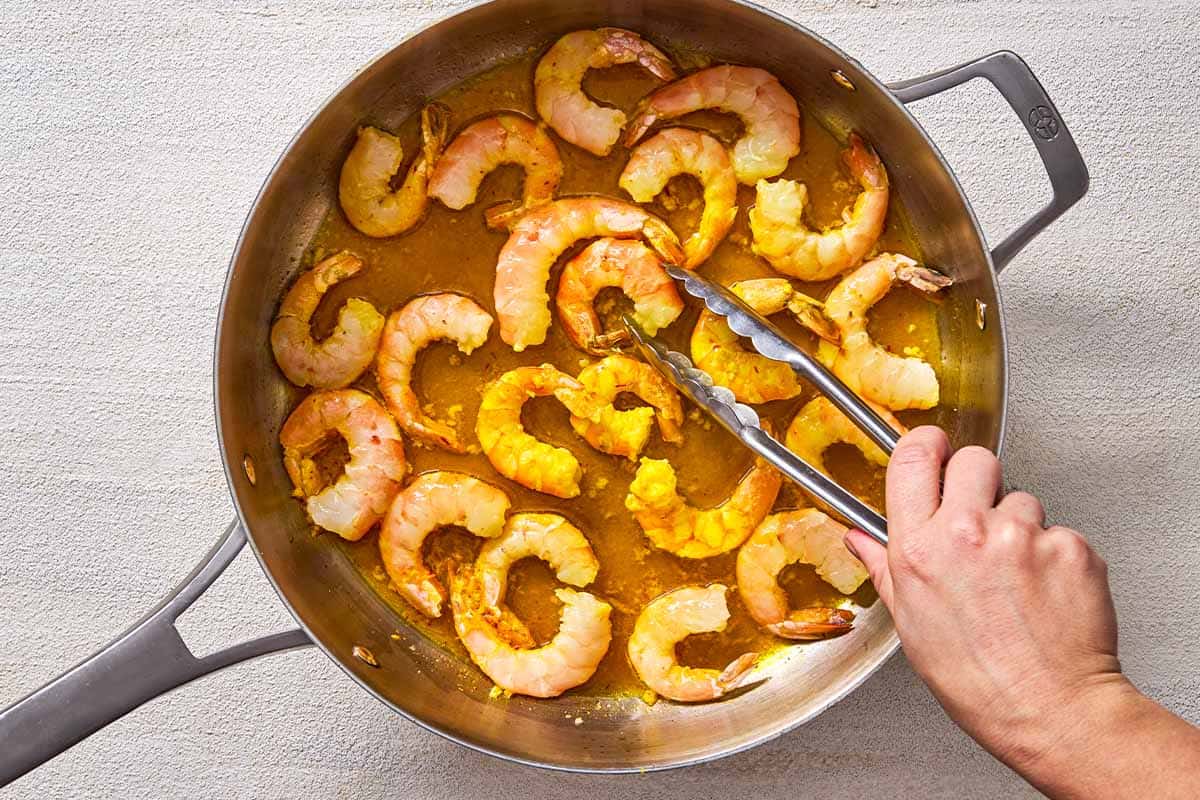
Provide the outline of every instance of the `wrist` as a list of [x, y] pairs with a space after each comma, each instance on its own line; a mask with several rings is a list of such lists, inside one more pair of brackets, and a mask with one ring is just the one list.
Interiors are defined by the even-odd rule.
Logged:
[[[1073, 796], [1080, 785], [1080, 768], [1084, 765], [1101, 763], [1120, 747], [1119, 741], [1137, 728], [1150, 703], [1120, 672], [1097, 676], [1046, 704], [1036, 718], [1012, 739], [1007, 752], [995, 753], [999, 758], [1041, 790], [1053, 796]], [[1099, 772], [1090, 777], [1100, 778]]]

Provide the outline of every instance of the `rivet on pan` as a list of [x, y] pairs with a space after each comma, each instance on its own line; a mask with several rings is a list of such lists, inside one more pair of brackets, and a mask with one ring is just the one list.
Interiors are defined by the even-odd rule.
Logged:
[[988, 307], [986, 303], [978, 299], [975, 300], [976, 322], [977, 326], [982, 332], [986, 327], [986, 312]]
[[352, 651], [353, 656], [370, 666], [375, 668], [379, 667], [379, 663], [371, 651], [364, 647], [355, 645]]
[[831, 76], [835, 83], [836, 83], [843, 88], [851, 92], [856, 91], [856, 88], [852, 81], [839, 69], [835, 69], [830, 71]]
[[256, 486], [256, 472], [253, 460], [249, 454], [244, 456], [243, 463], [243, 468], [248, 480], [252, 486]]

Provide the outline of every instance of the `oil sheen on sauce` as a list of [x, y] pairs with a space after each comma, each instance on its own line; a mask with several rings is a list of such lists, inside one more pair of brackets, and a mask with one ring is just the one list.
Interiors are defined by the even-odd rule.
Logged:
[[[565, 515], [587, 535], [602, 565], [597, 580], [588, 588], [613, 604], [614, 641], [593, 679], [574, 692], [593, 695], [642, 694], [645, 690], [627, 662], [626, 643], [638, 611], [658, 594], [686, 584], [720, 582], [729, 587], [730, 623], [724, 632], [691, 636], [677, 648], [682, 663], [721, 668], [740, 653], [808, 645], [784, 642], [760, 631], [745, 611], [735, 590], [734, 553], [703, 560], [681, 559], [652, 547], [623, 503], [636, 464], [593, 450], [569, 428], [566, 410], [551, 397], [527, 402], [523, 420], [532, 434], [574, 452], [584, 470], [581, 497], [565, 501], [529, 490], [498, 475], [483, 455], [448, 453], [405, 438], [412, 473], [438, 469], [460, 470], [501, 486], [513, 500], [513, 511], [553, 511]], [[448, 291], [469, 295], [491, 312], [495, 261], [507, 234], [485, 228], [483, 209], [519, 195], [521, 172], [506, 166], [485, 180], [477, 204], [454, 213], [432, 200], [425, 221], [404, 236], [374, 240], [353, 230], [335, 203], [312, 242], [301, 268], [343, 248], [365, 257], [368, 269], [331, 289], [313, 320], [315, 335], [324, 337], [332, 328], [338, 307], [350, 296], [366, 297], [385, 315], [421, 293]], [[414, 378], [418, 394], [437, 417], [454, 420], [471, 441], [482, 385], [512, 367], [549, 362], [572, 376], [593, 359], [571, 346], [555, 319], [545, 343], [517, 355], [499, 339], [494, 325], [487, 344], [464, 358], [449, 343], [432, 344], [419, 358]], [[683, 445], [669, 445], [654, 436], [644, 456], [669, 459], [678, 472], [680, 491], [697, 507], [721, 503], [751, 464], [752, 458], [735, 440], [693, 410], [688, 416]], [[840, 169], [840, 142], [804, 108], [803, 150], [783, 174], [809, 186], [811, 223], [833, 224], [859, 191]], [[532, 76], [536, 52], [468, 79], [437, 98], [453, 111], [452, 133], [474, 119], [505, 109], [533, 116]], [[872, 310], [872, 331], [877, 340], [894, 351], [917, 347], [939, 368], [936, 305], [900, 286]], [[324, 533], [331, 546], [342, 547], [364, 578], [395, 609], [398, 626], [413, 625], [442, 646], [466, 659], [448, 617], [428, 621], [388, 588], [374, 532], [355, 544]], [[506, 601], [543, 643], [552, 637], [559, 621], [554, 576], [543, 563], [529, 558], [513, 568]], [[556, 139], [566, 170], [559, 194], [599, 193], [624, 198], [616, 182], [628, 153], [620, 147], [601, 159]], [[750, 252], [746, 211], [753, 202], [753, 189], [740, 187], [738, 222], [700, 272], [722, 282], [773, 275], [768, 266]], [[638, 99], [659, 84], [641, 69], [630, 66], [588, 73], [584, 89], [599, 101], [630, 111]], [[826, 456], [834, 477], [867, 501], [881, 508], [883, 474], [849, 447], [837, 445]], [[690, 178], [676, 178], [651, 209], [685, 237], [700, 215], [699, 185]], [[473, 560], [481, 541], [463, 531], [445, 528], [426, 539], [425, 559], [444, 581], [449, 562]], [[835, 605], [847, 601], [806, 566], [788, 567], [781, 578], [794, 606]], [[920, 255], [895, 198], [879, 249]], [[739, 122], [723, 115], [701, 112], [681, 121], [713, 132], [728, 142], [737, 136]], [[659, 336], [684, 353], [698, 310], [693, 300], [684, 315]], [[810, 388], [800, 398], [763, 405], [759, 410], [781, 430], [812, 393]], [[610, 329], [627, 301], [612, 289], [597, 299], [602, 318]], [[799, 491], [785, 483], [775, 510], [809, 506]], [[409, 156], [418, 150], [417, 120], [409, 119], [398, 132]], [[775, 319], [804, 347], [816, 347], [812, 336], [782, 315]], [[869, 582], [849, 600], [864, 607], [877, 600]], [[824, 297], [835, 281], [797, 286], [815, 297]], [[378, 396], [373, 374], [367, 373], [357, 386]], [[554, 286], [564, 257], [551, 273], [550, 296]], [[900, 415], [912, 423], [924, 417]]]

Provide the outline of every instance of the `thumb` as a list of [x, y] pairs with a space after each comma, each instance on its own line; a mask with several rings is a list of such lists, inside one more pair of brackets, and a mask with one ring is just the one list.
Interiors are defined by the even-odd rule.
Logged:
[[861, 530], [851, 528], [844, 537], [844, 542], [848, 550], [863, 563], [881, 600], [891, 611], [893, 594], [886, 547], [882, 545]]

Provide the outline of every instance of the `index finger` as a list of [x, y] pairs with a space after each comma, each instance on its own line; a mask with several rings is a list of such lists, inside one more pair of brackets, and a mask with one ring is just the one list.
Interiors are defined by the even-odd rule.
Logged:
[[925, 522], [935, 513], [941, 504], [940, 485], [941, 470], [951, 453], [949, 440], [941, 429], [933, 426], [921, 426], [904, 435], [899, 441], [889, 461], [886, 477], [886, 509], [890, 534], [899, 531], [902, 535], [905, 530]]

